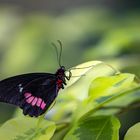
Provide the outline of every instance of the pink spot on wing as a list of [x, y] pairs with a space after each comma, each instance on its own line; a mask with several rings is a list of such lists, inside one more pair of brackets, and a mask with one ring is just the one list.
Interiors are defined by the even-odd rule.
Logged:
[[43, 100], [41, 104], [41, 109], [44, 109], [46, 105], [46, 104]]
[[32, 106], [34, 106], [36, 103], [38, 99], [36, 96], [32, 102]]
[[27, 98], [31, 96], [31, 93], [28, 93], [28, 92], [24, 94], [25, 98]]
[[42, 109], [44, 109], [46, 107], [46, 103], [40, 98], [38, 98], [34, 96], [32, 96], [32, 94], [28, 92], [27, 91], [24, 95], [25, 99], [26, 97], [26, 102], [32, 105], [32, 106], [36, 106], [35, 105], [41, 108]]
[[34, 96], [29, 97], [26, 101], [26, 102], [30, 104], [34, 98]]
[[38, 98], [38, 100], [36, 104], [39, 108], [40, 107], [42, 100], [41, 98]]

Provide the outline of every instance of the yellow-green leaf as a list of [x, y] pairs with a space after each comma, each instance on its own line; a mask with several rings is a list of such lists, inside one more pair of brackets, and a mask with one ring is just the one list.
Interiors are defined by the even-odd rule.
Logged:
[[[94, 66], [100, 65], [98, 64], [102, 64], [105, 62], [99, 61], [90, 61], [83, 63], [71, 68], [70, 69], [71, 73], [72, 71], [72, 77], [70, 81], [68, 82], [68, 86], [72, 85], [74, 83], [79, 79], [85, 74], [92, 69], [96, 67]], [[69, 73], [70, 72], [65, 73], [68, 75]]]
[[100, 77], [94, 80], [93, 81], [90, 86], [89, 91], [90, 100], [94, 100], [104, 96], [109, 96], [114, 94], [117, 93], [127, 90], [130, 88], [134, 87], [135, 85], [134, 81], [135, 75], [133, 74], [125, 73], [121, 73], [123, 74], [119, 74], [114, 76], [110, 76]]
[[53, 136], [55, 129], [55, 124], [52, 122], [45, 120], [41, 120], [40, 124], [39, 121], [39, 119], [26, 117], [18, 117], [20, 118], [16, 118], [9, 120], [0, 127], [0, 139], [3, 140], [35, 140], [48, 140]]
[[124, 140], [140, 140], [140, 122], [136, 124], [130, 128], [129, 129], [126, 134]]

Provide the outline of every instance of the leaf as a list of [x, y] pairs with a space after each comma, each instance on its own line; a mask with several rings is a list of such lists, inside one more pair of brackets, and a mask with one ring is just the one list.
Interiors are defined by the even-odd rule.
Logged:
[[[105, 77], [101, 77], [94, 80], [93, 81], [91, 84], [89, 91], [90, 91], [89, 97], [79, 104], [76, 111], [75, 112], [74, 116], [74, 120], [76, 120], [80, 118], [85, 118], [89, 116], [90, 115], [111, 115], [117, 113], [121, 109], [126, 106], [134, 102], [134, 101], [138, 101], [140, 98], [140, 93], [139, 95], [140, 88], [139, 84], [135, 82], [134, 78], [136, 77], [132, 74], [120, 74], [118, 75]], [[110, 107], [112, 106], [115, 108], [110, 108], [113, 110], [105, 109], [103, 108], [106, 107]]]
[[[82, 119], [86, 118], [86, 117], [95, 114], [93, 115], [97, 114], [100, 115], [102, 114], [98, 114], [98, 110], [99, 112], [101, 108], [102, 109], [104, 106], [109, 104], [113, 102], [114, 101], [115, 101], [120, 98], [123, 97], [125, 97], [127, 95], [133, 94], [134, 90], [136, 92], [138, 92], [139, 96], [140, 96], [139, 92], [140, 94], [140, 86], [138, 86], [136, 87], [131, 89], [124, 92], [121, 92], [116, 95], [109, 97], [104, 100], [98, 104], [96, 104], [95, 103], [94, 108], [89, 109], [81, 118]], [[123, 99], [123, 103], [126, 105], [124, 102], [124, 101]], [[121, 105], [120, 103], [119, 105]], [[107, 112], [106, 110], [105, 112]], [[112, 112], [111, 114], [113, 114]], [[126, 102], [126, 99], [125, 100]], [[121, 110], [121, 107], [120, 108]]]
[[99, 116], [97, 117], [90, 117], [85, 119], [81, 121], [79, 121], [75, 124], [64, 138], [64, 140], [96, 140], [118, 140], [119, 134], [120, 123], [119, 123], [118, 119], [112, 116]]
[[89, 88], [89, 92], [90, 100], [94, 100], [104, 96], [107, 96], [115, 94], [121, 92], [119, 91], [124, 91], [135, 86], [134, 81], [135, 76], [136, 75], [127, 73], [123, 73], [121, 74], [120, 74], [113, 76], [100, 77], [94, 80], [93, 81], [90, 86]]
[[16, 118], [9, 120], [0, 127], [0, 138], [4, 140], [37, 140], [49, 140], [52, 136], [55, 130], [55, 124], [46, 120], [41, 120], [41, 122], [39, 122], [39, 119], [26, 117], [18, 117], [20, 118]]
[[[92, 69], [96, 67], [94, 66], [101, 64], [105, 62], [99, 61], [89, 61], [84, 63], [83, 63], [71, 68], [70, 69], [71, 73], [72, 71], [72, 76], [74, 76], [74, 78], [72, 77], [70, 81], [69, 83], [68, 81], [68, 86], [72, 85], [73, 84], [78, 80], [85, 74]], [[68, 72], [65, 74], [67, 75], [70, 73]]]
[[[115, 76], [114, 76], [97, 78], [92, 84], [89, 91], [91, 95], [88, 101], [91, 100], [91, 101], [96, 100], [99, 106], [103, 104], [103, 106], [101, 107], [106, 107], [106, 109], [102, 108], [97, 112], [94, 114], [99, 115], [107, 115], [114, 114], [121, 110], [122, 108], [126, 107], [134, 102], [135, 102], [140, 100], [140, 90], [136, 88], [139, 87], [139, 82], [138, 84], [135, 80], [135, 76], [136, 75], [123, 73]], [[130, 89], [130, 93], [125, 91], [129, 91]], [[109, 102], [107, 101], [110, 100]]]
[[89, 86], [92, 81], [98, 77], [110, 75], [115, 72], [117, 72], [117, 70], [113, 70], [115, 69], [111, 67], [104, 63], [105, 62], [99, 61], [90, 61], [79, 65], [73, 68], [81, 68], [79, 69], [73, 69], [73, 71], [71, 67], [72, 76], [70, 80], [70, 81], [67, 82], [67, 87], [70, 87], [65, 90], [67, 93], [68, 94], [70, 93], [74, 98], [82, 100], [86, 97], [87, 97], [88, 91]]
[[140, 138], [140, 122], [136, 124], [130, 128], [129, 129], [126, 134], [124, 140], [139, 140]]

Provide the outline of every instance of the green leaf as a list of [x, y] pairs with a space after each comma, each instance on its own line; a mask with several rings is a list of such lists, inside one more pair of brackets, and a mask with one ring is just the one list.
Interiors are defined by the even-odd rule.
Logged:
[[113, 76], [100, 77], [94, 80], [93, 81], [90, 86], [89, 91], [90, 100], [94, 100], [99, 98], [100, 97], [112, 95], [121, 92], [119, 91], [124, 91], [128, 89], [129, 88], [135, 87], [134, 86], [134, 80], [135, 76], [136, 75], [127, 73], [124, 73], [120, 74]]
[[118, 140], [119, 134], [120, 123], [119, 123], [118, 119], [112, 116], [99, 116], [97, 117], [90, 117], [85, 119], [81, 121], [79, 121], [75, 124], [64, 138], [64, 140], [96, 140]]
[[[90, 96], [88, 102], [89, 100], [91, 101], [96, 100], [96, 101], [100, 107], [100, 104], [102, 107], [106, 107], [106, 109], [99, 108], [101, 109], [95, 114], [98, 115], [107, 115], [114, 114], [118, 112], [123, 108], [126, 107], [136, 101], [139, 101], [140, 99], [140, 90], [136, 88], [139, 86], [139, 83], [136, 83], [135, 79], [135, 75], [122, 73], [123, 74], [121, 74], [114, 76], [97, 78], [96, 80], [92, 82], [89, 92], [90, 92]], [[124, 92], [127, 91], [130, 90], [130, 92]], [[125, 103], [124, 101], [125, 99]], [[103, 106], [102, 105], [103, 102]], [[111, 101], [108, 101], [109, 100]]]
[[[77, 120], [81, 116], [85, 118], [90, 115], [111, 115], [116, 113], [122, 108], [134, 102], [134, 101], [138, 101], [140, 98], [140, 93], [139, 95], [140, 88], [139, 84], [135, 82], [134, 77], [136, 77], [132, 74], [121, 74], [114, 76], [104, 77], [98, 78], [93, 81], [90, 87], [90, 92], [91, 92], [88, 98], [83, 101], [77, 108], [77, 110], [74, 117], [74, 120]], [[114, 106], [117, 107], [111, 110], [111, 111], [106, 109], [105, 111], [104, 107], [112, 107], [110, 106]], [[95, 86], [94, 84], [95, 82]], [[125, 99], [125, 103], [124, 101]]]
[[[83, 119], [89, 116], [95, 114], [93, 115], [97, 114], [96, 115], [102, 115], [100, 113], [98, 114], [98, 110], [99, 112], [101, 108], [102, 109], [105, 105], [107, 105], [111, 103], [122, 97], [125, 97], [127, 95], [134, 94], [136, 92], [137, 93], [138, 91], [138, 95], [135, 96], [140, 96], [139, 92], [140, 94], [140, 86], [139, 85], [136, 87], [131, 89], [124, 92], [121, 92], [116, 95], [110, 97], [110, 96], [106, 98], [101, 102], [98, 104], [94, 104], [94, 107], [88, 110], [81, 118], [82, 119]], [[124, 101], [123, 99], [123, 103], [126, 105], [124, 102]], [[111, 114], [113, 114], [112, 111]], [[120, 105], [122, 104], [117, 104]], [[130, 101], [129, 103], [131, 103]], [[106, 110], [105, 112], [107, 112]], [[126, 99], [125, 100], [126, 102]]]
[[0, 127], [0, 138], [3, 140], [47, 140], [45, 139], [49, 140], [53, 135], [55, 130], [55, 124], [46, 120], [41, 120], [41, 123], [39, 119], [26, 117], [18, 117], [20, 118], [16, 118], [9, 120]]
[[[65, 90], [67, 93], [68, 94], [72, 95], [74, 98], [82, 100], [87, 97], [88, 93], [88, 89], [92, 81], [98, 77], [110, 75], [112, 75], [112, 73], [114, 73], [118, 72], [118, 71], [111, 67], [107, 64], [101, 61], [91, 61], [84, 63], [77, 66], [73, 68], [71, 68], [72, 76], [70, 80], [70, 81], [67, 82], [67, 86], [70, 87]], [[104, 69], [104, 71], [101, 70]], [[74, 83], [76, 84], [73, 84]]]
[[130, 128], [129, 129], [126, 134], [124, 140], [139, 140], [140, 138], [140, 122], [136, 124]]

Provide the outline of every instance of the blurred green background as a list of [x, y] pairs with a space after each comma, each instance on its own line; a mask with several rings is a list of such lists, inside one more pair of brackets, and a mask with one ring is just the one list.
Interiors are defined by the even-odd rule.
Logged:
[[[137, 0], [133, 1], [129, 0], [98, 0], [100, 1], [92, 0], [79, 0], [75, 1], [73, 0], [69, 1], [61, 0], [57, 1], [51, 0], [46, 1], [44, 0], [31, 0], [29, 1], [13, 0], [0, 1], [0, 74], [1, 79], [11, 76], [23, 73], [36, 72], [55, 72], [58, 67], [55, 51], [50, 42], [56, 42], [57, 40], [61, 40], [63, 44], [63, 65], [68, 68], [83, 62], [91, 60], [102, 60], [123, 71], [133, 73], [140, 77], [140, 66], [139, 62], [140, 58], [140, 9], [140, 2]], [[139, 110], [134, 110], [125, 114], [120, 118], [126, 127], [121, 130], [123, 136], [126, 130], [126, 129], [136, 122], [140, 120]], [[15, 107], [6, 104], [0, 103], [0, 124], [12, 117]], [[127, 118], [127, 122], [123, 121]]]

